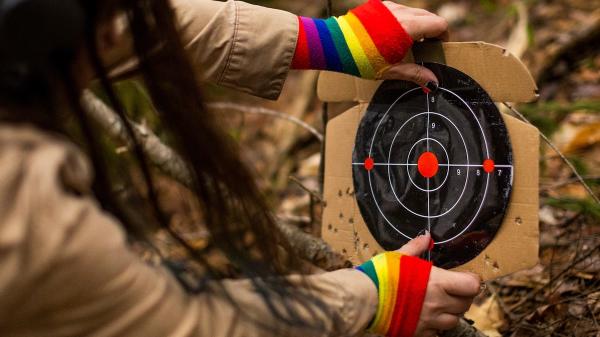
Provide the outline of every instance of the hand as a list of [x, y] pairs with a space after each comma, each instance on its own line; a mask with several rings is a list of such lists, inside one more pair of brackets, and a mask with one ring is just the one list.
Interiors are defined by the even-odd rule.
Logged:
[[[445, 19], [423, 9], [409, 7], [389, 1], [382, 2], [392, 13], [415, 42], [427, 38], [437, 38], [446, 41], [448, 40], [448, 24]], [[413, 63], [400, 63], [389, 68], [381, 75], [381, 79], [394, 79], [411, 81], [422, 86], [431, 81], [439, 84], [439, 82], [435, 75], [429, 69]]]
[[[433, 266], [431, 272], [426, 293], [415, 336], [436, 336], [439, 330], [447, 330], [451, 329], [457, 325], [460, 316], [469, 309], [474, 297], [480, 292], [480, 278], [474, 274], [448, 271]], [[418, 256], [427, 250], [431, 239], [429, 234], [418, 237], [412, 240], [401, 248], [399, 251], [407, 255]]]

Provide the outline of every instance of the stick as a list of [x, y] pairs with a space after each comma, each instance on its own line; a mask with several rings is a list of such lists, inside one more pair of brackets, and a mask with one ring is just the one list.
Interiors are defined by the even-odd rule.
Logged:
[[[333, 270], [351, 266], [347, 260], [331, 248], [327, 243], [304, 232], [282, 220], [277, 222], [277, 226], [289, 242], [296, 253], [302, 258], [325, 270]], [[190, 187], [191, 177], [187, 164], [176, 152], [166, 145], [147, 127], [131, 122], [137, 138], [149, 159], [159, 170], [173, 178], [185, 186]], [[83, 93], [82, 102], [88, 114], [108, 132], [109, 136], [115, 140], [130, 145], [130, 140], [120, 120], [114, 111], [89, 91]]]
[[[562, 181], [552, 184], [550, 184], [541, 188], [542, 191], [547, 191], [558, 188], [575, 183], [578, 183], [579, 181], [577, 177], [569, 179]], [[600, 180], [600, 176], [583, 176], [581, 177], [585, 180]]]
[[[596, 203], [600, 206], [600, 199], [595, 194], [590, 187], [579, 173], [571, 161], [566, 158], [566, 157], [550, 139], [539, 130], [539, 134], [544, 140], [559, 156], [562, 160], [571, 170], [576, 177], [578, 181], [586, 190]], [[503, 104], [509, 109], [518, 117], [523, 121], [531, 125], [533, 125], [527, 118], [508, 103], [504, 102]]]
[[232, 110], [245, 113], [253, 114], [257, 114], [264, 115], [286, 120], [291, 122], [307, 130], [313, 135], [321, 142], [323, 141], [323, 135], [317, 130], [313, 127], [307, 123], [295, 117], [282, 112], [277, 111], [260, 107], [256, 107], [246, 106], [238, 104], [225, 102], [218, 102], [214, 103], [209, 103], [206, 105], [209, 109], [222, 110]]

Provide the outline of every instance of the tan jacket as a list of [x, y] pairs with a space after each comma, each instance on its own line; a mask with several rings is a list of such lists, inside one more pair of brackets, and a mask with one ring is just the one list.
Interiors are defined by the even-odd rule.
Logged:
[[[84, 192], [89, 190], [92, 174], [88, 161], [76, 147], [59, 137], [28, 127], [0, 126], [0, 336], [162, 336], [310, 336], [304, 329], [287, 327], [274, 318], [247, 281], [222, 281], [237, 302], [236, 308], [211, 291], [194, 296], [187, 294], [167, 271], [148, 266], [129, 250], [121, 227], [114, 218], [100, 209], [96, 200]], [[279, 94], [293, 55], [297, 33], [296, 18], [291, 14], [238, 2], [216, 2], [201, 0], [175, 0], [186, 42], [197, 69], [208, 80], [254, 94], [272, 98]], [[326, 336], [349, 336], [361, 333], [376, 311], [377, 298], [375, 286], [366, 276], [356, 270], [342, 270], [334, 272], [306, 277], [301, 283], [299, 277], [290, 277], [290, 281], [316, 294], [327, 306], [321, 319], [326, 325]], [[278, 332], [264, 330], [246, 319], [240, 312], [251, 313], [263, 323], [279, 326]]]

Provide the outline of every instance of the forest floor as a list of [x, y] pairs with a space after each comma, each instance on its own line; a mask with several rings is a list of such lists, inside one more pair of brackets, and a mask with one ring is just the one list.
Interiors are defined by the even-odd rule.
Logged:
[[[447, 18], [451, 27], [451, 41], [484, 41], [501, 45], [522, 58], [531, 71], [540, 89], [540, 99], [534, 103], [516, 105], [518, 109], [551, 140], [572, 163], [596, 195], [600, 195], [600, 3], [596, 0], [519, 1], [515, 0], [443, 1], [407, 0], [404, 4], [428, 9]], [[490, 336], [600, 336], [600, 209], [560, 156], [542, 141], [540, 167], [540, 263], [533, 268], [488, 282], [486, 289], [467, 316], [476, 322], [476, 326]], [[320, 236], [319, 170], [321, 143], [314, 133], [287, 120], [250, 111], [247, 107], [262, 107], [279, 111], [297, 118], [314, 127], [318, 133], [323, 133], [322, 113], [323, 105], [315, 95], [316, 72], [293, 72], [289, 77], [280, 100], [272, 102], [213, 87], [206, 88], [209, 101], [234, 102], [243, 108], [225, 108], [222, 113], [232, 135], [240, 141], [245, 158], [259, 174], [260, 185], [266, 192], [277, 214], [292, 220], [307, 232]], [[184, 189], [167, 182], [163, 184], [162, 195], [176, 225], [190, 220], [179, 217], [190, 209]], [[325, 0], [284, 1], [273, 0], [252, 2], [282, 8], [307, 16], [325, 16]], [[346, 8], [357, 5], [357, 1], [334, 0], [334, 14], [342, 14]], [[189, 233], [190, 240], [204, 241], [206, 232]]]

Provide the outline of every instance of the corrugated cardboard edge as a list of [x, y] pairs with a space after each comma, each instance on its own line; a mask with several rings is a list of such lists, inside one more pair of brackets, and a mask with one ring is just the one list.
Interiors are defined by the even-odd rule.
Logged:
[[[492, 242], [479, 256], [457, 269], [477, 273], [485, 280], [496, 278], [520, 270], [532, 267], [538, 262], [539, 237], [538, 224], [538, 180], [539, 174], [538, 159], [539, 139], [537, 129], [510, 116], [503, 115], [513, 145], [514, 163], [514, 178], [511, 202], [502, 225]], [[336, 250], [343, 254], [356, 265], [362, 263], [383, 250], [370, 233], [359, 211], [354, 194], [351, 163], [355, 137], [359, 123], [369, 104], [363, 103], [347, 111], [330, 121], [327, 128], [327, 134], [325, 158], [325, 174], [324, 197], [326, 204], [323, 215], [322, 238]]]
[[[447, 65], [467, 74], [479, 83], [488, 93], [495, 102], [529, 102], [535, 100], [538, 96], [538, 89], [532, 76], [523, 63], [516, 57], [499, 46], [483, 42], [450, 42], [442, 44]], [[368, 102], [382, 81], [366, 80], [343, 74], [331, 72], [321, 72], [317, 88], [317, 92], [320, 99], [326, 102], [343, 102], [347, 101]], [[412, 55], [404, 61], [412, 62]]]

